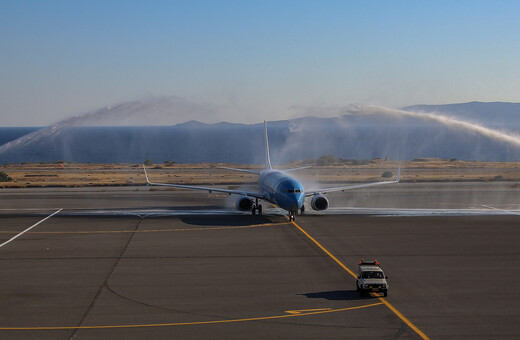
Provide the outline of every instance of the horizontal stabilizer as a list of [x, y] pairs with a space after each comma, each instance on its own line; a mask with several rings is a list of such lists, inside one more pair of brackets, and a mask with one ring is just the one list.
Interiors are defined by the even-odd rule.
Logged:
[[288, 169], [283, 169], [280, 171], [289, 172], [297, 171], [310, 168], [313, 166], [307, 166], [303, 167]]
[[217, 168], [224, 169], [235, 171], [248, 173], [253, 174], [260, 175], [260, 172], [244, 169], [231, 168], [227, 167], [219, 167]]

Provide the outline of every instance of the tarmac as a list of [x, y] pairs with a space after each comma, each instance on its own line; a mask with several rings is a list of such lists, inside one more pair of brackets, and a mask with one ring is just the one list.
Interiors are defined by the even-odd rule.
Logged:
[[[520, 293], [516, 286], [520, 279], [519, 190], [508, 184], [479, 184], [449, 185], [432, 183], [416, 185], [402, 185], [367, 191], [343, 193], [331, 195], [331, 212], [302, 214], [293, 224], [277, 207], [266, 207], [263, 217], [233, 211], [230, 197], [197, 192], [152, 190], [148, 188], [26, 189], [0, 191], [0, 337], [12, 339], [95, 339], [99, 338], [152, 339], [271, 339], [378, 338], [387, 339], [454, 338], [518, 338], [520, 334]], [[389, 297], [361, 297], [356, 293], [354, 273], [361, 258], [378, 260], [389, 279]]]

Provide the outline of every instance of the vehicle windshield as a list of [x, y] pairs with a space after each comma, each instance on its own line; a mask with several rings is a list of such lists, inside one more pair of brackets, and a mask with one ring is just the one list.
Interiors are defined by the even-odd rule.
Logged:
[[379, 271], [366, 271], [362, 273], [362, 278], [367, 279], [380, 279], [384, 278], [383, 273]]

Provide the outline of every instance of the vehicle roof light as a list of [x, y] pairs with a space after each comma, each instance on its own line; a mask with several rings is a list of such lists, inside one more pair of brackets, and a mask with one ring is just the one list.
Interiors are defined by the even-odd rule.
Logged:
[[366, 261], [363, 259], [362, 259], [359, 264], [360, 265], [371, 265], [380, 266], [380, 263], [376, 260], [378, 259], [376, 259], [372, 261]]

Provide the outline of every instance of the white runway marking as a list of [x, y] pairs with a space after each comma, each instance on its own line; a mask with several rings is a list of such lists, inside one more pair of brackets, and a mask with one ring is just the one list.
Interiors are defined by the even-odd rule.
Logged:
[[520, 213], [516, 212], [516, 211], [501, 209], [494, 207], [486, 205], [481, 205], [484, 207], [499, 211], [503, 212], [507, 214], [520, 215]]
[[324, 212], [313, 213], [319, 215], [367, 215], [387, 217], [390, 216], [473, 216], [496, 215], [503, 215], [507, 213], [511, 214], [518, 215], [519, 211], [503, 210], [486, 206], [489, 209], [414, 209], [392, 208], [343, 208], [337, 207], [330, 208]]
[[38, 211], [54, 209], [60, 209], [58, 208], [2, 208], [4, 209], [0, 209], [0, 211]]
[[64, 209], [60, 209], [45, 218], [36, 223], [30, 227], [16, 235], [10, 239], [1, 244], [0, 243], [0, 248], [16, 239], [17, 238], [30, 230], [43, 222], [57, 214]]
[[[393, 216], [410, 216], [414, 217], [423, 216], [471, 216], [504, 215], [509, 214], [520, 215], [520, 210], [504, 210], [487, 206], [483, 206], [487, 209], [416, 209], [394, 208], [372, 208], [332, 207], [324, 211], [314, 211], [310, 209], [306, 210], [305, 215], [311, 216], [332, 215], [366, 215], [386, 217]], [[223, 209], [203, 209], [199, 210], [195, 209], [185, 210], [157, 209], [101, 209], [71, 210], [69, 209], [61, 215], [72, 216], [136, 216], [141, 218], [167, 216], [203, 216], [232, 215], [236, 216], [243, 215], [251, 215], [251, 212], [244, 212], [235, 210]], [[269, 208], [265, 207], [263, 214], [267, 216], [284, 216], [288, 213], [276, 207]]]

